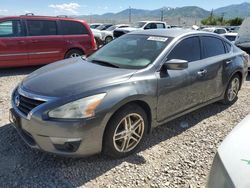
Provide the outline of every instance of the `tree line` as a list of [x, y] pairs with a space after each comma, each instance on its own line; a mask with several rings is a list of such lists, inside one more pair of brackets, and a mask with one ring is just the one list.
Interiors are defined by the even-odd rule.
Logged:
[[201, 23], [204, 25], [208, 25], [225, 26], [227, 25], [232, 26], [237, 26], [241, 25], [244, 19], [240, 17], [238, 17], [231, 19], [224, 19], [223, 16], [219, 17], [219, 16], [210, 15], [210, 16], [202, 20]]

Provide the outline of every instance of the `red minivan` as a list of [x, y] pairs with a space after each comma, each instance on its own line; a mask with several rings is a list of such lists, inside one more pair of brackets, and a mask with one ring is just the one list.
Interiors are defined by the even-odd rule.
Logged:
[[51, 63], [66, 58], [75, 57], [83, 55], [89, 55], [96, 50], [96, 46], [93, 34], [85, 21], [73, 19], [65, 17], [52, 17], [42, 16], [27, 15], [23, 16], [0, 17], [0, 68], [23, 66], [38, 65]]

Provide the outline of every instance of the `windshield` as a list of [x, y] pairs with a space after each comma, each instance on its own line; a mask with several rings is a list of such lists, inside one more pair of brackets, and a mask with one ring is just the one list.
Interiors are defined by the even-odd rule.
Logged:
[[92, 29], [95, 29], [99, 26], [101, 25], [90, 25], [91, 30]]
[[137, 28], [141, 28], [147, 23], [145, 22], [138, 22], [134, 24], [133, 23], [132, 27]]
[[136, 69], [140, 69], [145, 67], [154, 62], [155, 60], [166, 47], [172, 39], [171, 38], [154, 36], [140, 35], [134, 35], [130, 34], [117, 39], [106, 45], [100, 49], [88, 58], [87, 61], [95, 63], [96, 62], [100, 62], [115, 66], [119, 68]]
[[112, 31], [116, 29], [118, 27], [116, 26], [112, 26], [107, 29], [105, 30], [109, 31]]
[[211, 32], [213, 32], [215, 30], [211, 28], [204, 28], [206, 29], [202, 29], [202, 31]]
[[228, 40], [232, 42], [235, 41], [235, 40], [237, 36], [233, 36], [227, 35], [224, 37], [228, 39]]
[[105, 30], [113, 25], [110, 24], [104, 24], [99, 26], [95, 29], [100, 30]]

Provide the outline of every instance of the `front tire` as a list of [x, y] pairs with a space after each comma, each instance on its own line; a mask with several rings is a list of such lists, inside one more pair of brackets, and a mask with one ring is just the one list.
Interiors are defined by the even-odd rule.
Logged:
[[111, 36], [107, 36], [105, 39], [105, 44], [106, 44], [110, 43], [113, 39]]
[[124, 107], [115, 114], [109, 122], [105, 131], [103, 147], [103, 153], [113, 158], [120, 158], [125, 157], [135, 152], [139, 147], [143, 140], [148, 129], [148, 121], [147, 116], [144, 110], [140, 106], [133, 104]]
[[239, 75], [237, 74], [235, 74], [231, 79], [228, 85], [224, 96], [224, 100], [222, 102], [227, 105], [230, 105], [234, 103], [235, 101], [236, 103], [238, 93], [240, 89], [241, 79]]

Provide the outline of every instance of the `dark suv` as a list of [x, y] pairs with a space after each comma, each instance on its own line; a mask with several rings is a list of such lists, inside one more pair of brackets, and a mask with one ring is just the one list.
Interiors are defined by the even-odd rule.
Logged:
[[4, 17], [0, 18], [0, 68], [6, 67], [25, 66], [51, 63], [65, 58], [74, 57], [82, 55], [90, 55], [94, 51], [96, 47], [93, 35], [85, 21], [67, 18], [65, 17], [51, 17], [27, 15], [23, 16]]

